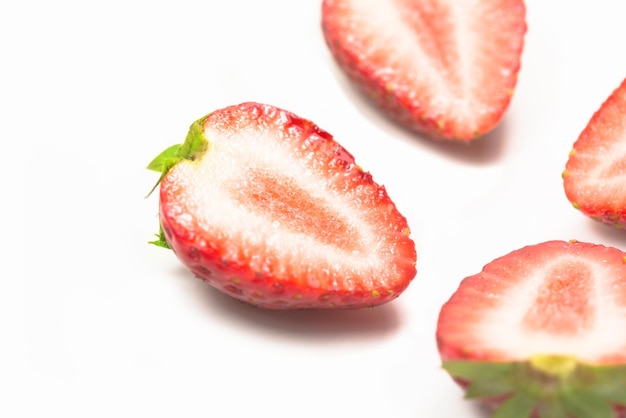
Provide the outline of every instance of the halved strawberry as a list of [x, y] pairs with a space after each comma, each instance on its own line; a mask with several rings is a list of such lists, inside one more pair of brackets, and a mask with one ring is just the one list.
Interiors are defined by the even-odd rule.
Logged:
[[340, 68], [389, 116], [412, 129], [439, 138], [467, 141], [474, 139], [492, 130], [500, 121], [509, 105], [517, 80], [526, 29], [524, 0], [366, 0], [324, 0], [322, 6], [322, 27], [326, 42]]
[[236, 298], [264, 308], [277, 309], [322, 308], [358, 308], [379, 305], [392, 300], [404, 291], [416, 274], [416, 252], [405, 217], [401, 215], [383, 187], [357, 165], [351, 155], [327, 133], [311, 122], [282, 109], [255, 103], [245, 103], [215, 111], [192, 124], [185, 143], [168, 148], [150, 164], [149, 168], [163, 173], [160, 182], [160, 238], [153, 243], [172, 248], [183, 264], [198, 277]]
[[498, 407], [495, 417], [596, 418], [612, 418], [626, 407], [626, 253], [615, 248], [574, 241], [549, 241], [516, 250], [487, 264], [480, 273], [466, 278], [440, 311], [436, 337], [444, 368], [464, 387], [468, 398], [479, 398], [485, 403]]
[[574, 144], [563, 172], [564, 190], [569, 201], [584, 214], [592, 218], [619, 228], [626, 227], [626, 79], [612, 93], [594, 114]]

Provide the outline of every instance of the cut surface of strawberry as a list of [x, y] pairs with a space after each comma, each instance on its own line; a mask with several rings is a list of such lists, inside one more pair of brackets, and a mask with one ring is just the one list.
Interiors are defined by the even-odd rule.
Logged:
[[516, 250], [487, 264], [480, 273], [465, 278], [440, 311], [436, 338], [444, 369], [465, 388], [467, 397], [481, 399], [484, 403], [497, 407], [496, 417], [613, 417], [626, 406], [626, 253], [616, 248], [575, 241], [549, 241]]
[[421, 0], [324, 0], [322, 6], [322, 30], [329, 49], [341, 69], [391, 118], [412, 129], [437, 138], [465, 141], [473, 140], [492, 130], [499, 123], [510, 103], [517, 81], [526, 30], [526, 9], [523, 0], [481, 0], [477, 1]]
[[258, 103], [243, 103], [215, 111], [194, 123], [184, 144], [168, 148], [150, 164], [149, 168], [163, 173], [160, 183], [160, 239], [154, 243], [171, 248], [186, 267], [198, 277], [239, 300], [270, 309], [292, 309], [359, 308], [379, 305], [393, 300], [405, 290], [416, 274], [416, 252], [405, 217], [401, 215], [383, 187], [355, 163], [353, 156], [327, 133], [311, 122], [282, 109]]
[[619, 228], [626, 226], [626, 189], [624, 185], [626, 181], [626, 78], [612, 93], [594, 114], [575, 142], [569, 156], [563, 175], [565, 194], [573, 206], [589, 217]]

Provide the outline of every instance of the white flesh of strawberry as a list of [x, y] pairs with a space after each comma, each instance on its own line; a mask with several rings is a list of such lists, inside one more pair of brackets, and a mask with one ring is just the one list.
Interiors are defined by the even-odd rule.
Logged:
[[[269, 136], [281, 135], [275, 132], [241, 131], [229, 135], [220, 130], [207, 129], [205, 133], [209, 141], [209, 149], [206, 155], [195, 162], [185, 161], [174, 167], [169, 174], [177, 176], [176, 180], [188, 193], [187, 206], [193, 208], [200, 226], [216, 237], [229, 237], [242, 240], [244, 245], [234, 244], [224, 250], [225, 255], [236, 259], [238, 251], [251, 251], [251, 267], [263, 272], [268, 255], [277, 254], [282, 255], [270, 261], [271, 269], [277, 274], [283, 269], [303, 268], [302, 272], [295, 272], [295, 276], [307, 281], [311, 287], [319, 287], [320, 264], [324, 263], [327, 273], [341, 272], [342, 281], [341, 288], [349, 288], [353, 285], [351, 277], [360, 275], [359, 282], [368, 285], [378, 282], [378, 277], [388, 277], [389, 259], [394, 254], [385, 254], [377, 249], [381, 244], [375, 232], [371, 230], [361, 211], [346, 203], [357, 198], [333, 191], [332, 180], [321, 176], [294, 159], [289, 146], [283, 146], [273, 138], [263, 138], [263, 134]], [[350, 234], [355, 237], [354, 248], [348, 250], [330, 242], [317, 239], [306, 231], [300, 232], [281, 225], [280, 219], [273, 219], [258, 212], [263, 208], [252, 209], [241, 203], [245, 196], [238, 199], [232, 193], [244, 192], [251, 170], [261, 170], [268, 174], [280, 173], [281, 179], [289, 179], [312, 196], [320, 199], [337, 217], [350, 226]], [[267, 250], [266, 254], [253, 254], [260, 249]], [[234, 240], [226, 239], [219, 241], [230, 242]]]
[[[544, 268], [522, 279], [501, 296], [492, 295], [501, 301], [496, 308], [487, 310], [485, 315], [476, 324], [471, 334], [482, 340], [478, 344], [503, 353], [512, 359], [523, 360], [537, 354], [550, 354], [571, 355], [586, 361], [597, 361], [606, 356], [624, 352], [626, 348], [626, 307], [615, 299], [616, 289], [625, 285], [610, 279], [615, 277], [615, 271], [603, 265], [601, 261], [585, 260], [570, 256], [562, 256], [555, 259]], [[590, 307], [593, 311], [591, 323], [570, 334], [562, 335], [544, 331], [531, 329], [524, 325], [524, 318], [534, 305], [538, 292], [545, 283], [547, 275], [555, 268], [572, 263], [586, 267], [590, 270], [591, 287], [588, 295]]]
[[[606, 140], [601, 149], [592, 155], [584, 157], [594, 160], [594, 164], [586, 164], [589, 173], [580, 178], [585, 186], [605, 190], [608, 195], [612, 193], [610, 190], [615, 190], [618, 195], [622, 195], [623, 187], [626, 181], [626, 132], [619, 138], [615, 138], [610, 142]], [[582, 155], [578, 155], [577, 158], [582, 158]]]
[[[366, 32], [363, 39], [377, 39], [377, 42], [362, 44], [364, 55], [369, 57], [388, 56], [391, 60], [390, 66], [380, 70], [390, 89], [396, 91], [403, 91], [406, 87], [404, 83], [398, 81], [394, 68], [417, 68], [421, 70], [407, 73], [402, 75], [412, 79], [414, 84], [430, 89], [431, 103], [423, 106], [443, 114], [454, 114], [459, 121], [465, 121], [470, 124], [475, 117], [480, 103], [473, 102], [476, 96], [472, 90], [473, 71], [476, 67], [471, 64], [472, 57], [469, 53], [476, 42], [475, 33], [469, 25], [477, 11], [472, 1], [439, 0], [431, 3], [444, 5], [436, 7], [449, 10], [451, 22], [446, 22], [454, 32], [453, 39], [456, 45], [454, 61], [452, 73], [442, 60], [434, 60], [432, 55], [422, 47], [421, 43], [415, 41], [418, 32], [407, 23], [405, 4], [411, 2], [406, 0], [349, 0], [350, 7], [354, 12], [355, 20], [354, 26], [360, 32]], [[434, 43], [437, 39], [429, 39], [426, 30], [420, 34], [424, 43]], [[410, 96], [413, 92], [402, 92]]]

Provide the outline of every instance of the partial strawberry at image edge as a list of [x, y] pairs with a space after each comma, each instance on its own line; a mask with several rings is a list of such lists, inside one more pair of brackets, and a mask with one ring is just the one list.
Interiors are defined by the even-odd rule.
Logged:
[[498, 126], [508, 109], [517, 84], [527, 27], [525, 3], [521, 0], [454, 2], [407, 0], [392, 2], [363, 2], [359, 0], [323, 0], [321, 26], [326, 44], [336, 64], [358, 90], [384, 114], [401, 126], [434, 139], [468, 143], [484, 136]]
[[618, 87], [613, 91], [592, 116], [575, 142], [569, 154], [565, 168], [562, 174], [564, 191], [572, 206], [583, 214], [593, 219], [617, 228], [622, 229], [626, 227], [626, 189], [625, 185], [626, 173], [626, 78]]
[[521, 248], [488, 263], [480, 273], [465, 278], [451, 297], [442, 307], [438, 318], [436, 339], [444, 370], [464, 389], [466, 398], [476, 400], [494, 413], [497, 418], [552, 417], [583, 418], [613, 418], [626, 416], [626, 254], [619, 249], [572, 240], [567, 241], [550, 241]]
[[384, 188], [373, 180], [372, 176], [355, 163], [354, 157], [329, 134], [311, 122], [283, 109], [264, 104], [247, 102], [217, 110], [194, 122], [184, 143], [167, 148], [147, 166], [162, 175], [154, 189], [159, 188], [159, 209], [160, 231], [153, 244], [172, 249], [182, 264], [197, 277], [236, 299], [261, 308], [281, 310], [302, 309], [354, 309], [382, 305], [397, 298], [408, 286], [416, 274], [417, 255], [406, 218], [397, 209]]

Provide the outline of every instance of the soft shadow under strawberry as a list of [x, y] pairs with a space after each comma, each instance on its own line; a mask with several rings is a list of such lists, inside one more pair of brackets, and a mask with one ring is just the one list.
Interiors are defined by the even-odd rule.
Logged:
[[488, 133], [479, 138], [467, 143], [458, 143], [448, 140], [434, 140], [427, 138], [423, 141], [433, 151], [443, 153], [450, 157], [458, 160], [463, 163], [477, 165], [494, 163], [500, 160], [503, 156], [508, 135], [506, 115], [497, 127]]
[[615, 227], [595, 220], [589, 219], [588, 222], [593, 232], [603, 237], [602, 242], [614, 246], [618, 247], [623, 250], [626, 250], [626, 230]]
[[505, 142], [508, 136], [507, 121], [506, 115], [494, 129], [481, 137], [468, 142], [464, 142], [431, 138], [424, 134], [408, 129], [386, 115], [377, 107], [340, 71], [338, 67], [334, 65], [336, 78], [343, 92], [351, 103], [365, 118], [384, 130], [387, 135], [404, 139], [413, 142], [417, 145], [427, 147], [430, 152], [438, 152], [467, 164], [488, 164], [496, 162], [502, 158], [505, 148]]
[[381, 306], [370, 308], [339, 310], [297, 310], [291, 311], [262, 309], [240, 301], [217, 290], [198, 279], [189, 276], [187, 279], [198, 281], [192, 288], [198, 297], [198, 303], [203, 303], [208, 314], [213, 318], [218, 317], [222, 320], [229, 322], [235, 322], [234, 326], [247, 327], [284, 337], [323, 343], [338, 341], [348, 341], [380, 339], [399, 330], [401, 319], [394, 301]]

